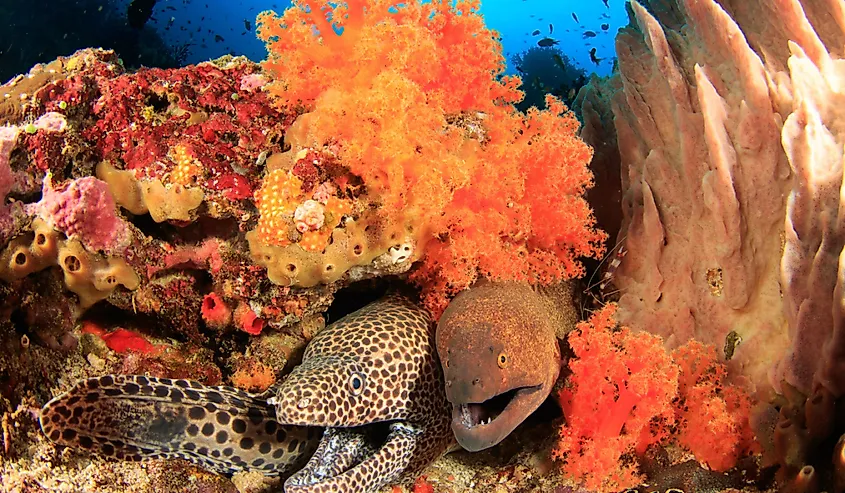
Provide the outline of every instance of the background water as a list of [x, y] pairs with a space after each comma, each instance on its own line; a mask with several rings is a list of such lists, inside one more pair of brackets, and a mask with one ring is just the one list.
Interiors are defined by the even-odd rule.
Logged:
[[[601, 0], [482, 0], [481, 10], [488, 26], [500, 32], [506, 57], [509, 61], [509, 72], [515, 70], [510, 61], [511, 55], [526, 50], [547, 35], [559, 41], [559, 46], [576, 65], [590, 72], [606, 75], [611, 71], [614, 54], [613, 38], [618, 28], [627, 23], [623, 0], [609, 0], [607, 9]], [[188, 61], [193, 63], [229, 53], [243, 54], [254, 60], [263, 59], [266, 53], [264, 46], [254, 35], [254, 19], [259, 12], [268, 9], [281, 13], [291, 2], [267, 0], [235, 1], [194, 0], [164, 0], [157, 3], [150, 25], [163, 34], [165, 39], [177, 44], [192, 42], [192, 54]], [[604, 59], [598, 67], [590, 61], [589, 51], [592, 46], [597, 48], [597, 56]], [[588, 30], [595, 32], [597, 37], [584, 39], [583, 33]], [[610, 26], [606, 31], [601, 30], [602, 22]], [[215, 41], [215, 35], [221, 36], [223, 41]], [[530, 35], [535, 30], [540, 30], [540, 35]], [[201, 27], [196, 20], [204, 17]], [[574, 20], [572, 13], [576, 14], [580, 22]], [[549, 24], [555, 27], [549, 34]], [[245, 29], [248, 21], [252, 30]]]
[[[130, 0], [3, 0], [0, 4], [0, 21], [4, 24], [0, 30], [0, 80], [4, 81], [40, 62], [46, 62], [84, 47], [97, 46], [116, 49], [128, 66], [175, 66], [186, 63], [195, 63], [228, 54], [245, 55], [257, 62], [265, 57], [265, 47], [255, 36], [255, 17], [261, 10], [270, 9], [280, 12], [290, 5], [289, 1], [267, 0], [158, 0], [154, 6], [152, 16], [141, 31], [127, 25], [126, 14]], [[551, 37], [576, 66], [601, 75], [609, 75], [615, 57], [613, 39], [618, 28], [627, 23], [623, 0], [608, 0], [608, 7], [600, 0], [483, 0], [481, 8], [488, 26], [500, 32], [510, 74], [515, 71], [510, 57], [533, 46], [543, 37]], [[590, 60], [589, 49], [596, 47], [596, 56], [603, 60], [597, 65]], [[589, 30], [595, 32], [595, 37], [585, 38], [584, 33]], [[608, 30], [601, 30], [601, 23], [608, 23]]]

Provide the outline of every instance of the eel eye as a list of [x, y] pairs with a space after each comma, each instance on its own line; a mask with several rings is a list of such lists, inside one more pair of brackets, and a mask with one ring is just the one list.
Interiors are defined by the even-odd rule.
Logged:
[[364, 388], [365, 378], [364, 374], [357, 372], [355, 372], [350, 375], [348, 382], [348, 387], [351, 393], [356, 396], [361, 394]]
[[498, 355], [497, 359], [497, 363], [499, 367], [503, 369], [507, 367], [509, 362], [508, 358], [506, 353], [502, 352]]

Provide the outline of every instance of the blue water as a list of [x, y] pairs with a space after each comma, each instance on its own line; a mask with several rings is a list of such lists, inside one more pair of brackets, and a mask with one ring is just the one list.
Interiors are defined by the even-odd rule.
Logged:
[[[481, 10], [489, 27], [499, 31], [508, 63], [508, 73], [515, 73], [510, 61], [512, 55], [526, 50], [546, 36], [559, 40], [559, 46], [579, 68], [602, 75], [610, 74], [615, 55], [613, 41], [617, 29], [628, 22], [624, 7], [625, 0], [608, 0], [609, 8], [605, 8], [602, 0], [483, 0]], [[157, 30], [167, 42], [175, 44], [191, 43], [187, 63], [195, 63], [228, 54], [244, 55], [257, 62], [266, 57], [265, 47], [255, 36], [255, 16], [263, 10], [270, 9], [281, 13], [291, 2], [272, 0], [159, 0], [148, 25]], [[598, 66], [590, 60], [589, 52], [591, 47], [597, 47], [596, 56], [602, 60]], [[594, 38], [584, 38], [583, 33], [588, 30], [595, 32]], [[601, 29], [602, 22], [610, 26], [606, 31]], [[532, 36], [533, 30], [540, 30], [540, 35]], [[576, 15], [580, 22], [575, 22], [572, 13]], [[247, 21], [252, 30], [246, 30]], [[551, 35], [549, 25], [554, 26]]]

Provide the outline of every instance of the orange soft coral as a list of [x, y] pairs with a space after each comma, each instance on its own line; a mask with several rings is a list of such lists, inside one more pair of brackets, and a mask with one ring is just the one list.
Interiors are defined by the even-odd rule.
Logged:
[[699, 461], [706, 463], [713, 470], [724, 471], [734, 466], [738, 458], [757, 448], [749, 420], [751, 401], [748, 395], [739, 388], [726, 384], [727, 372], [725, 365], [718, 363], [716, 348], [691, 341], [673, 352], [673, 359], [681, 368], [679, 395], [676, 406], [679, 425], [678, 442], [693, 453]]
[[632, 454], [644, 452], [647, 447], [665, 437], [669, 426], [674, 423], [674, 413], [671, 403], [677, 392], [679, 371], [665, 351], [659, 337], [644, 333], [633, 333], [628, 327], [613, 331], [615, 306], [611, 304], [594, 315], [589, 323], [583, 322], [569, 335], [569, 343], [576, 357], [569, 364], [571, 374], [559, 395], [567, 421], [560, 431], [560, 442], [553, 455], [563, 461], [564, 471], [569, 475], [583, 480], [588, 490], [615, 491], [635, 486], [641, 479]]
[[554, 456], [563, 462], [563, 469], [568, 475], [582, 480], [588, 489], [609, 492], [636, 486], [643, 478], [639, 474], [636, 459], [649, 445], [674, 439], [712, 469], [722, 472], [734, 466], [738, 457], [754, 449], [754, 440], [749, 424], [750, 400], [743, 389], [725, 384], [726, 367], [716, 361], [716, 349], [693, 341], [675, 351], [670, 358], [660, 337], [645, 333], [635, 333], [625, 326], [617, 329], [613, 316], [617, 306], [610, 304], [591, 316], [589, 322], [581, 322], [568, 339], [575, 356], [569, 363], [571, 373], [559, 396], [566, 418]]
[[[505, 66], [497, 33], [485, 27], [476, 1], [389, 2], [382, 0], [352, 0], [342, 3], [319, 0], [300, 0], [279, 17], [267, 12], [259, 16], [259, 36], [267, 41], [270, 55], [264, 66], [277, 80], [268, 88], [283, 106], [304, 112], [285, 136], [294, 147], [334, 146], [341, 162], [364, 181], [367, 191], [364, 210], [376, 211], [387, 224], [412, 220], [415, 231], [423, 231], [423, 261], [412, 278], [423, 286], [428, 306], [439, 314], [448, 296], [468, 286], [479, 274], [498, 280], [520, 280], [547, 283], [581, 274], [578, 256], [598, 254], [604, 234], [593, 229], [594, 219], [582, 195], [592, 178], [587, 166], [593, 151], [576, 137], [578, 122], [560, 101], [549, 98], [547, 111], [517, 112], [512, 104], [522, 98], [518, 78], [500, 77]], [[472, 121], [467, 126], [455, 122], [460, 119]]]

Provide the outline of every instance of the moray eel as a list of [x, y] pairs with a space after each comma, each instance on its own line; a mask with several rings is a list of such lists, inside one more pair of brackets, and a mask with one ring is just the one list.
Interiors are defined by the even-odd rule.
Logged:
[[[302, 364], [295, 368], [280, 385], [270, 403], [276, 405], [276, 418], [280, 423], [296, 426], [318, 426], [328, 428], [317, 452], [306, 467], [285, 481], [285, 493], [356, 493], [373, 492], [387, 484], [411, 482], [430, 463], [449, 449], [455, 443], [450, 428], [450, 406], [446, 400], [442, 372], [434, 347], [433, 322], [428, 313], [407, 299], [398, 295], [389, 295], [335, 322], [318, 333], [306, 348]], [[377, 433], [378, 422], [384, 428], [382, 437]]]
[[83, 449], [113, 458], [132, 461], [144, 459], [185, 459], [218, 473], [227, 474], [245, 470], [256, 470], [268, 476], [288, 473], [300, 467], [318, 446], [321, 429], [279, 425], [265, 399], [231, 387], [210, 387], [186, 380], [174, 380], [132, 375], [107, 375], [80, 382], [68, 392], [48, 402], [41, 411], [40, 420], [42, 431], [53, 442]]
[[469, 289], [458, 294], [450, 303], [439, 320], [436, 335], [436, 345], [446, 380], [446, 395], [452, 406], [451, 427], [459, 444], [468, 451], [479, 451], [496, 445], [510, 433], [546, 399], [559, 375], [561, 367], [561, 357], [558, 338], [574, 327], [576, 319], [570, 285], [563, 284], [547, 288], [532, 288], [528, 284], [481, 281]]

